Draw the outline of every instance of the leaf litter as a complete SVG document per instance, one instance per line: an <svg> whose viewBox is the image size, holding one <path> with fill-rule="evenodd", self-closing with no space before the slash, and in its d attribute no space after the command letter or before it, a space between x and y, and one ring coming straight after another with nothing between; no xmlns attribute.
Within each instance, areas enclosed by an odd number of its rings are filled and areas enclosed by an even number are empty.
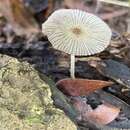
<svg viewBox="0 0 130 130"><path fill-rule="evenodd" d="M76 67L76 77L95 80L101 80L115 83L110 87L103 89L105 91L95 91L95 93L93 89L90 90L94 93L89 93L85 98L81 96L78 100L78 102L86 106L85 108L92 112L98 109L103 109L102 111L108 108L114 108L118 111L116 115L111 122L103 123L109 125L107 126L122 128L130 128L129 123L130 125L130 114L129 109L130 101L128 101L130 96L129 85L130 87L129 81L130 73L129 69L130 65L130 42L129 33L126 33L128 24L125 19L128 18L128 9L122 7L116 6L101 5L100 7L95 4L96 3L91 3L90 12L99 12L100 16L104 19L107 20L113 30L113 37L110 45L105 51L98 55L94 55L93 59L88 60L89 58L82 57L79 60L77 56ZM65 78L69 78L69 56L65 54L53 49L47 39L43 35L38 33L36 36L27 42L28 38L23 35L17 36L10 28L9 23L4 22L0 25L0 53L7 54L16 57L23 61L27 61L33 65L38 71L43 73L52 78L56 82L60 80ZM39 30L38 24L33 17L33 14L29 11L29 20L26 19L28 16L25 12L26 8L22 5L17 7L17 13L22 12L22 17L14 12L5 10L6 8L4 8L5 14L12 16L12 14L7 13L14 13L13 16L16 20L16 22L14 19L12 24L15 29L17 24L21 29L26 31L30 33L32 29ZM79 8L83 8L87 9L81 2L78 6L82 6ZM73 8L71 3L71 2L67 4L68 8ZM7 8L8 0L4 1ZM17 5L16 0L12 0L13 3ZM22 22L26 24L21 25L21 20L25 20ZM70 100L72 100L74 104L74 100L70 96ZM81 114L85 110L80 109ZM2 15L0 15L0 18L4 19ZM12 21L12 20L9 16L9 21ZM117 12L114 10L119 9ZM77 6L77 4L73 5L73 6ZM95 11L95 7L98 7ZM89 119L84 117L83 119ZM5 25L3 23L7 23ZM81 119L81 117L77 119ZM20 18L19 20L18 15Z"/></svg>

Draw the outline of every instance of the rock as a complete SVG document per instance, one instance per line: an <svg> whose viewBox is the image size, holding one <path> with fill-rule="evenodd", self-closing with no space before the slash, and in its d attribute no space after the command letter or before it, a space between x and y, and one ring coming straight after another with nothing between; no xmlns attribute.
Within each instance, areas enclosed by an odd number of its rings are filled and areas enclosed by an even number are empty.
<svg viewBox="0 0 130 130"><path fill-rule="evenodd" d="M76 119L78 115L78 113L75 108L71 105L69 104L70 100L69 98L68 98L56 87L54 82L46 76L41 73L39 73L39 74L41 78L42 79L43 79L47 82L49 82L49 85L52 92L52 97L54 101L54 104L59 108L63 110L64 110L64 111L70 118L76 122Z"/></svg>
<svg viewBox="0 0 130 130"><path fill-rule="evenodd" d="M0 129L3 130L77 130L77 129L74 123L65 115L63 111L57 108L53 105L53 101L51 98L52 94L48 84L43 80L39 77L38 72L27 63L25 62L20 62L16 59L8 56L2 55L0 55L0 108Z"/></svg>

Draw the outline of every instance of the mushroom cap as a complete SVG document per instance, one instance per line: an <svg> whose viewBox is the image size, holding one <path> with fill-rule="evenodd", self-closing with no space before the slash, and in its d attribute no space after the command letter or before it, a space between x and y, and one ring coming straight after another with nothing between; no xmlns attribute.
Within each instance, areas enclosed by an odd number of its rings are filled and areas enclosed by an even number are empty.
<svg viewBox="0 0 130 130"><path fill-rule="evenodd" d="M110 28L109 28L107 24L98 17L94 15L80 10L74 9L62 9L55 11L48 19L45 23L42 24L42 31L48 38L54 48L61 51L71 54L79 56L92 55L98 53L102 51L109 45L111 38L112 33Z"/></svg>

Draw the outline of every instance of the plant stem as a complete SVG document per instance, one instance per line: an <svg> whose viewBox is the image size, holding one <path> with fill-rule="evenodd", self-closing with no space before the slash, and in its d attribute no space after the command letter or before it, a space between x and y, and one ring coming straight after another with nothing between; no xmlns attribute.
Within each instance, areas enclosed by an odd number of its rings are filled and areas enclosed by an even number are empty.
<svg viewBox="0 0 130 130"><path fill-rule="evenodd" d="M74 79L75 79L75 55L71 54L71 63L70 70L71 78Z"/></svg>

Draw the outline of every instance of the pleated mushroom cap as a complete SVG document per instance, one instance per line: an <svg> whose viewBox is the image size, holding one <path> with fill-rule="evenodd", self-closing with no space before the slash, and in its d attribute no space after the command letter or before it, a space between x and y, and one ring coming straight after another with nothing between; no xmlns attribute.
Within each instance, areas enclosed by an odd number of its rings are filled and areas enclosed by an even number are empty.
<svg viewBox="0 0 130 130"><path fill-rule="evenodd" d="M47 35L48 38L54 48L61 51L71 54L79 56L92 55L98 53L102 51L109 45L112 33L111 30L106 23L96 16L92 14L82 11L75 9L62 9L55 11L42 26L42 30L45 35Z"/></svg>

